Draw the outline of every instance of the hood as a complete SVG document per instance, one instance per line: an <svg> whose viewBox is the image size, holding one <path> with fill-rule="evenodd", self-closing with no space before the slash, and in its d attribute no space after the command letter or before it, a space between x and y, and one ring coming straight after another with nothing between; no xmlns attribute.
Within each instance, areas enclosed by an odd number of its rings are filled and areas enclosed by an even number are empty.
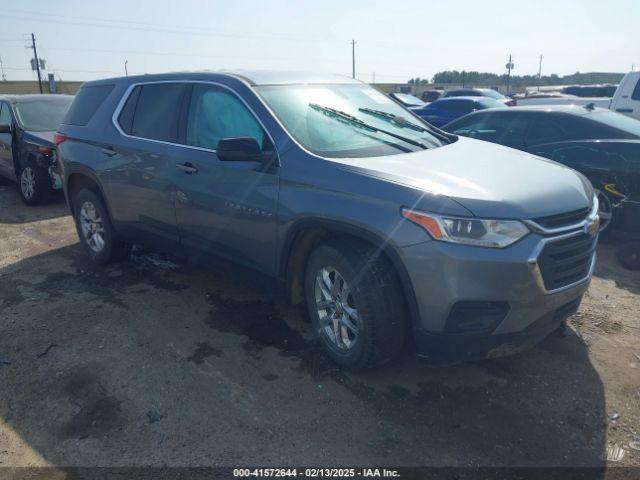
<svg viewBox="0 0 640 480"><path fill-rule="evenodd" d="M526 219L557 214L592 206L593 190L588 180L576 171L549 160L506 147L487 142L460 137L456 142L439 148L406 154L345 160L349 165L360 167L366 174L396 182L435 195L446 196L462 205L474 215L487 218Z"/></svg>
<svg viewBox="0 0 640 480"><path fill-rule="evenodd" d="M54 146L53 138L56 131L25 131L23 136L26 141L40 145L50 147Z"/></svg>

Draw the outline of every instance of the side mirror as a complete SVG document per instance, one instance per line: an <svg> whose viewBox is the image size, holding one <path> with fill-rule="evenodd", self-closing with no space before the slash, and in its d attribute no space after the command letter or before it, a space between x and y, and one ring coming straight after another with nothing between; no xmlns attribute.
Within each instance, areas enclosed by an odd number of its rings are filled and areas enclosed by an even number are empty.
<svg viewBox="0 0 640 480"><path fill-rule="evenodd" d="M224 138L219 140L216 151L218 158L222 161L257 162L262 163L266 161L267 156L263 154L262 149L257 140L252 137L237 137L233 138Z"/></svg>
<svg viewBox="0 0 640 480"><path fill-rule="evenodd" d="M1 126L0 124L0 134L10 134L11 132L11 126L6 124L2 124Z"/></svg>

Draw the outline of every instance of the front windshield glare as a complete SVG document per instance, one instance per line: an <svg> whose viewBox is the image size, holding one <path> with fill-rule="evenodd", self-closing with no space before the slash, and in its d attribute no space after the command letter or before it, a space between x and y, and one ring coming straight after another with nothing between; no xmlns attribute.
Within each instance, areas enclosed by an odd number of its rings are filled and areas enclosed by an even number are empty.
<svg viewBox="0 0 640 480"><path fill-rule="evenodd" d="M444 142L429 132L428 127L385 95L367 85L337 84L335 85L288 85L255 87L258 92L294 138L309 151L321 156L331 158L353 158L390 155L417 151L441 146ZM360 123L364 123L373 128L365 128Z"/></svg>

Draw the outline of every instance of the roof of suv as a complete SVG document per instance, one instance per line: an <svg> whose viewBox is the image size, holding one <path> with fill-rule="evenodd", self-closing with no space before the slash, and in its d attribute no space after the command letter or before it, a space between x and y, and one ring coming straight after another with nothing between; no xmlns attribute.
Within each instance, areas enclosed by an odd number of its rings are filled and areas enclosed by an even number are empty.
<svg viewBox="0 0 640 480"><path fill-rule="evenodd" d="M226 76L243 80L253 86L260 85L282 85L305 84L360 84L361 82L350 77L341 75L329 74L322 74L307 72L264 70L239 70L227 71L216 71L178 72L167 73L138 75L139 76L120 77L88 82L86 84L93 84L117 81L125 79L131 83L140 82L178 80L184 79L185 77L205 79L210 76Z"/></svg>

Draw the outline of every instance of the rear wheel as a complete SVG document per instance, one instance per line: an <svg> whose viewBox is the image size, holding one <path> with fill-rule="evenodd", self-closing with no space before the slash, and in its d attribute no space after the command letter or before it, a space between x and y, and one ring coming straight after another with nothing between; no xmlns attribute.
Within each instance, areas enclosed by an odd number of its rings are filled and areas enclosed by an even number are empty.
<svg viewBox="0 0 640 480"><path fill-rule="evenodd" d="M46 203L50 198L53 193L53 189L51 185L51 180L48 170L40 166L32 159L28 159L20 167L18 173L18 190L21 198L24 203L31 206Z"/></svg>
<svg viewBox="0 0 640 480"><path fill-rule="evenodd" d="M315 331L328 355L338 364L352 370L360 370L386 362L395 356L403 346L405 335L405 311L402 293L393 268L388 261L373 249L349 240L320 246L311 254L307 266L305 278L305 294L308 311Z"/></svg>
<svg viewBox="0 0 640 480"><path fill-rule="evenodd" d="M93 262L102 265L125 258L129 251L129 246L118 238L109 218L107 210L103 201L95 192L87 189L81 189L73 198L73 209L76 228L82 244Z"/></svg>

